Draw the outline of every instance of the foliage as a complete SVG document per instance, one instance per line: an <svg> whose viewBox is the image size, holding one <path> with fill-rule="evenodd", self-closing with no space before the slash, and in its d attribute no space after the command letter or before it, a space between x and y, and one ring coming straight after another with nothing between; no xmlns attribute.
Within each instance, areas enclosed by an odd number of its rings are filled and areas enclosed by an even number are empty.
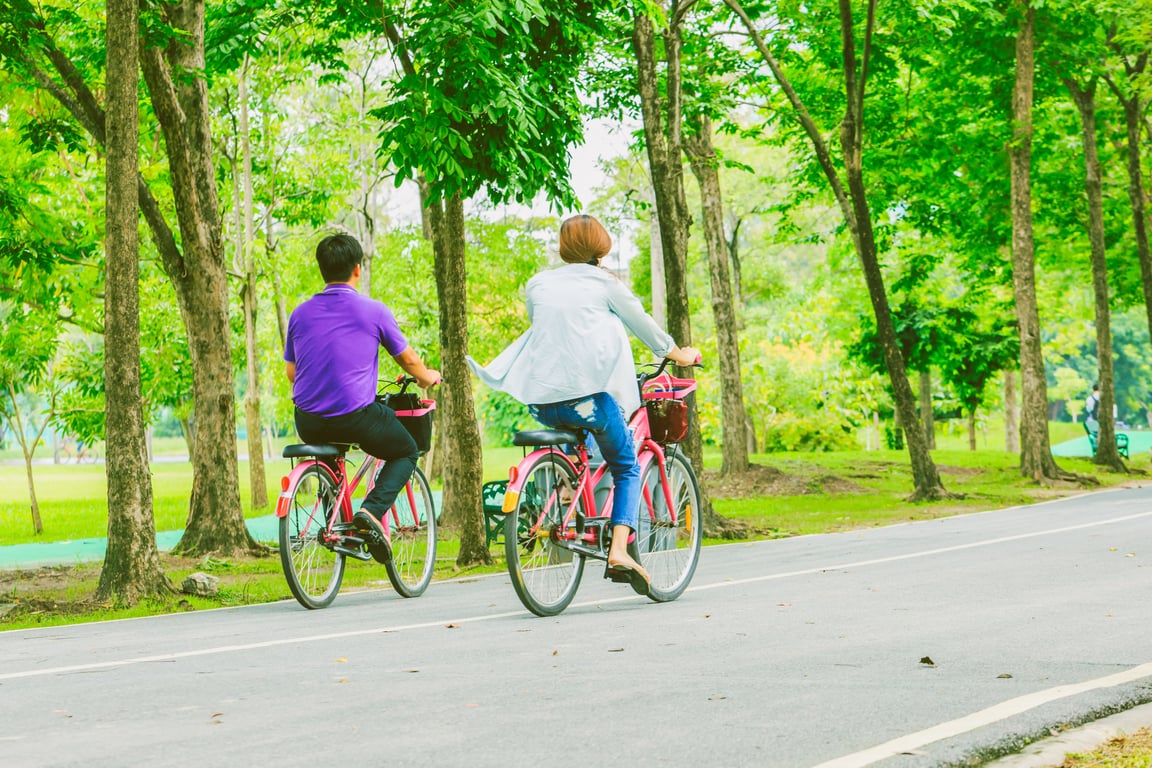
<svg viewBox="0 0 1152 768"><path fill-rule="evenodd" d="M569 205L574 200L567 169L568 147L583 137L580 102L576 89L576 75L600 29L594 4L588 0L549 5L533 0L485 0L476 4L414 4L393 28L393 42L411 65L396 84L392 100L371 112L384 123L381 151L398 168L397 180L424 178L429 182L431 199L470 198L483 188L493 201L529 202L541 190L554 203Z"/></svg>

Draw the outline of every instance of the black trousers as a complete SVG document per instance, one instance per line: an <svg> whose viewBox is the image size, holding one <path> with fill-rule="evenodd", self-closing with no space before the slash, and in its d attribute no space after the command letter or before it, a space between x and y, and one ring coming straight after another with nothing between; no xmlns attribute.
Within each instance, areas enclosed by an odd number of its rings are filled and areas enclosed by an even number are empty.
<svg viewBox="0 0 1152 768"><path fill-rule="evenodd" d="M397 418L393 410L379 403L374 403L353 413L335 417L318 416L295 408L295 420L298 436L307 443L357 443L368 455L385 460L373 487L362 503L361 507L379 519L390 509L396 497L410 479L417 464L419 454L415 441Z"/></svg>

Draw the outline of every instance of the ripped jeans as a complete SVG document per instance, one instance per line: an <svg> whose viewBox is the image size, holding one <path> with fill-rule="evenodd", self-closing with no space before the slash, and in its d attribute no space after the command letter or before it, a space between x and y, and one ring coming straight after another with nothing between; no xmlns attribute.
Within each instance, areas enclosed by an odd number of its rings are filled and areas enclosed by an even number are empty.
<svg viewBox="0 0 1152 768"><path fill-rule="evenodd" d="M633 435L622 409L609 394L602 392L579 399L548 404L528 405L528 411L534 418L549 427L585 430L592 434L611 473L614 485L611 519L613 525L627 525L635 532L638 520L640 492L640 469L633 443Z"/></svg>

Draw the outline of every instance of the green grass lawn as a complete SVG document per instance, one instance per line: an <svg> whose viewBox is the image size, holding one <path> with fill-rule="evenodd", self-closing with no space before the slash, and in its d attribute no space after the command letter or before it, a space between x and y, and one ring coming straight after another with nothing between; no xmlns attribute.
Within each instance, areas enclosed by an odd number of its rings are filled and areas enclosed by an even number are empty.
<svg viewBox="0 0 1152 768"><path fill-rule="evenodd" d="M966 434L956 438L940 436L933 456L945 487L958 497L927 503L908 503L913 485L906 451L851 451L831 453L788 453L755 455L753 472L736 481L719 477L719 453L706 452L703 481L718 513L743 524L749 537L762 538L829 532L933 518L1018 505L1127 482L1132 476L1104 472L1085 459L1060 459L1061 466L1091 481L1042 486L1024 479L1018 471L1018 456L996 448L968 451ZM90 604L99 574L100 563L18 572L0 571L0 604L4 593L26 607L35 601L36 609L5 613L0 605L0 629L134 616L283 599L289 595L276 555L230 561L208 558L197 561L165 555L166 572L176 588L191 571L205 570L222 578L222 590L218 598L204 599L178 594L126 608ZM102 464L35 465L34 470L45 533L33 535L24 466L0 465L0 477L9 493L0 505L0 545L105 536L107 521L106 488ZM157 530L174 530L183 528L192 481L191 465L186 462L164 462L151 465ZM458 542L445 530L438 545L437 577L503 570L502 546L493 546L494 565L461 571L455 564ZM503 447L484 450L484 480L503 479L524 453L520 448ZM384 568L373 563L356 563L347 569L345 589L375 587L387 584ZM275 459L267 464L269 496L273 502L289 462ZM270 510L248 510L248 466L244 463L238 468L246 516L270 514ZM1054 425L1053 442L1058 442L1062 428L1078 425Z"/></svg>

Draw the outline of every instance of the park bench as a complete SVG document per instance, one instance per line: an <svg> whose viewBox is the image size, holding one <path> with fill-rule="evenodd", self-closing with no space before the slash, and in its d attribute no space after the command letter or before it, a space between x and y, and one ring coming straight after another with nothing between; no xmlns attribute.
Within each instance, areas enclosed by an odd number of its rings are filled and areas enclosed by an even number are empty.
<svg viewBox="0 0 1152 768"><path fill-rule="evenodd" d="M497 480L484 483L482 487L483 513L486 545L490 546L496 542L502 534L505 517L503 510L503 501L507 486L507 480Z"/></svg>
<svg viewBox="0 0 1152 768"><path fill-rule="evenodd" d="M1118 451L1125 459L1129 459L1129 438L1127 434L1117 432L1115 435L1116 446ZM1097 432L1089 429L1086 423L1085 428L1089 438L1092 456L1094 456L1097 450L1098 436Z"/></svg>

